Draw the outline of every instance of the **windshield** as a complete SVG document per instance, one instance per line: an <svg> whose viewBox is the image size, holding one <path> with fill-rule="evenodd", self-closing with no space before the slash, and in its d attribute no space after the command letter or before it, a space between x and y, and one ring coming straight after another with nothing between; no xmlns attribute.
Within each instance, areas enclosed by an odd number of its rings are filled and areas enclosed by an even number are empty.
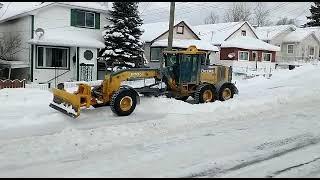
<svg viewBox="0 0 320 180"><path fill-rule="evenodd" d="M167 54L163 57L165 57L165 66L172 66L177 63L177 54Z"/></svg>

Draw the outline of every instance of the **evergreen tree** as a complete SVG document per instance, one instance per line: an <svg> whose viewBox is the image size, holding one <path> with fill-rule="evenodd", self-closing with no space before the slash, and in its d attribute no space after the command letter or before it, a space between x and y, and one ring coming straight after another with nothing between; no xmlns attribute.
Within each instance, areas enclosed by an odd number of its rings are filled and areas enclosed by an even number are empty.
<svg viewBox="0 0 320 180"><path fill-rule="evenodd" d="M305 24L304 27L320 26L320 2L314 2L315 4L315 6L311 5L310 12L311 12L311 16L307 16L307 19L311 20Z"/></svg>
<svg viewBox="0 0 320 180"><path fill-rule="evenodd" d="M142 42L140 41L140 37L143 31L138 27L142 25L142 20L139 16L138 11L138 2L113 2L113 9L110 13L109 21L111 21L111 24L105 26L105 31L103 32L103 36L105 40L106 47L102 51L102 55L103 59L107 61L108 66L122 66L130 67L130 65L133 67L138 67L143 66L143 55Z"/></svg>

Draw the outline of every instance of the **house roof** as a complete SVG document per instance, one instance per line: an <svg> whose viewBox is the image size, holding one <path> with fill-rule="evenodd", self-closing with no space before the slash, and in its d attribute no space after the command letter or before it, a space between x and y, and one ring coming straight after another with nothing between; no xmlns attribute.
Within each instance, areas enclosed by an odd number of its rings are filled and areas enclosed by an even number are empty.
<svg viewBox="0 0 320 180"><path fill-rule="evenodd" d="M241 36L230 39L229 41L225 41L221 44L221 48L226 47L230 47L246 49L257 50L277 51L280 51L280 47L272 45L263 41L262 40L246 36Z"/></svg>
<svg viewBox="0 0 320 180"><path fill-rule="evenodd" d="M240 28L241 28L246 22L255 34L254 29L248 22L244 21L245 22L231 22L225 23L209 24L194 26L193 27L194 30L197 34L202 40L206 40L211 42L215 45L219 45L224 41L229 38L232 34Z"/></svg>
<svg viewBox="0 0 320 180"><path fill-rule="evenodd" d="M164 21L166 22L160 22L144 24L140 28L144 31L142 35L141 36L141 40L145 41L146 42L150 42L156 39L163 34L164 34L169 31L169 21ZM174 22L174 26L176 26L181 23L183 23L189 27L189 28L194 34L198 39L200 39L197 35L193 30L192 26L190 26L190 24L183 20L175 20Z"/></svg>
<svg viewBox="0 0 320 180"><path fill-rule="evenodd" d="M40 39L36 36L32 39L29 40L28 43L33 44L41 45L58 46L79 47L100 48L104 48L105 46L104 42L98 37L93 37L88 35L84 35L83 32L79 31L74 31L60 30L56 29L58 30L47 31Z"/></svg>
<svg viewBox="0 0 320 180"><path fill-rule="evenodd" d="M313 35L318 42L319 42L319 40L315 34L315 30L313 29L307 28L309 29L303 28L297 28L295 31L291 32L283 38L283 42L300 42L310 35Z"/></svg>
<svg viewBox="0 0 320 180"><path fill-rule="evenodd" d="M198 49L202 50L211 51L219 51L219 49L215 46L210 43L210 42L202 40L184 39L173 39L173 44L172 46L176 48L187 48L192 45L195 45ZM161 39L163 40L158 40L154 42L151 46L152 47L167 47L168 45L168 40L166 39Z"/></svg>
<svg viewBox="0 0 320 180"><path fill-rule="evenodd" d="M278 25L276 26L269 26L257 27L255 30L256 34L258 35L259 39L266 40L270 40L277 36L278 35L283 32L292 29L290 30L295 30L297 27L293 25Z"/></svg>
<svg viewBox="0 0 320 180"><path fill-rule="evenodd" d="M320 40L320 26L316 26L314 27L309 27L303 28L303 29L311 31L313 31L317 38Z"/></svg>
<svg viewBox="0 0 320 180"><path fill-rule="evenodd" d="M42 8L47 7L54 5L58 5L71 6L79 8L88 9L99 11L106 11L108 7L102 5L97 2L43 2L45 3L37 2L5 2L2 4L4 4L2 8L0 10L0 23L17 18L32 14L34 11Z"/></svg>

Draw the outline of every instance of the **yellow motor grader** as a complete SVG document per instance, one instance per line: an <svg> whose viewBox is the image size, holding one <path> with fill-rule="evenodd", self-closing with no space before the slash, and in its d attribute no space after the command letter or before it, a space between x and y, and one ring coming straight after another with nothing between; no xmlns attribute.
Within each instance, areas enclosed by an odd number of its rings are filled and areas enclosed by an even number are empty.
<svg viewBox="0 0 320 180"><path fill-rule="evenodd" d="M75 118L79 116L81 108L97 107L110 105L112 111L119 116L127 116L131 114L140 100L139 94L156 96L163 95L181 100L186 100L190 95L194 98L196 103L203 103L212 102L216 100L224 101L234 97L232 96L238 93L236 86L231 82L232 78L232 68L219 65L209 65L206 51L199 51L195 46L190 46L188 49L179 51L163 51L164 63L160 63L160 69L144 68L138 68L122 70L105 75L105 78L100 86L92 87L83 83L78 85L78 89L75 93L70 93L65 90L62 83L56 88L52 88L53 97L53 101L49 106L70 116ZM150 85L138 88L134 88L126 85L121 85L122 82L129 80L136 80L143 78L155 78L155 83ZM160 88L159 83L165 83L166 88Z"/></svg>

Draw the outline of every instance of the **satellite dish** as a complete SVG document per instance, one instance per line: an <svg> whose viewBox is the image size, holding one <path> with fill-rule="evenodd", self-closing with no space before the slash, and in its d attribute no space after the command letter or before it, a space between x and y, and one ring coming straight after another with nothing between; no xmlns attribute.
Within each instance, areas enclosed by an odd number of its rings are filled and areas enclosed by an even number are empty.
<svg viewBox="0 0 320 180"><path fill-rule="evenodd" d="M37 28L35 31L35 33L39 39L44 35L44 30L41 28Z"/></svg>

